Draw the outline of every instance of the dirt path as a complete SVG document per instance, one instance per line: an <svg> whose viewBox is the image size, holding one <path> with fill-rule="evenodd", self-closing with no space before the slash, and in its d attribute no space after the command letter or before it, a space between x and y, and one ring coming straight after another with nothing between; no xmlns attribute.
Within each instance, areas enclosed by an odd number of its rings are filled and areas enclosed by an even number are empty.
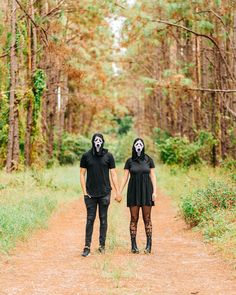
<svg viewBox="0 0 236 295"><path fill-rule="evenodd" d="M167 196L160 196L158 204L153 211L153 228L155 229L153 241L153 254L148 256L143 254L135 255L129 253L128 220L127 211L123 205L120 209L114 203L111 209L112 213L118 220L119 227L115 234L119 235L118 241L114 234L114 227L110 230L109 239L110 249L104 257L96 253L94 248L90 257L83 259L80 255L84 239L85 212L82 200L67 205L53 216L48 229L38 232L25 244L21 245L6 259L0 265L0 294L16 295L82 295L89 294L98 295L119 294L123 295L142 294L181 294L221 294L232 295L236 294L236 282L229 270L219 257L210 254L205 245L193 234L185 229L185 224L176 217L176 211ZM145 243L143 231L143 226L140 222L138 241L141 249ZM93 246L97 246L97 226L96 226Z"/></svg>

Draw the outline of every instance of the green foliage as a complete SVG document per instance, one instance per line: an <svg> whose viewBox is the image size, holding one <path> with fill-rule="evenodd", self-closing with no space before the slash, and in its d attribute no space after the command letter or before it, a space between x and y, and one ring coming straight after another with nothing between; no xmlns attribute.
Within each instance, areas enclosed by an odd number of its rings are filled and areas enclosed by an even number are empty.
<svg viewBox="0 0 236 295"><path fill-rule="evenodd" d="M210 22L206 20L201 20L198 25L201 31L208 33L210 33L214 31L214 25Z"/></svg>
<svg viewBox="0 0 236 295"><path fill-rule="evenodd" d="M236 160L231 158L226 158L228 159L225 159L221 165L230 176L233 181L236 182Z"/></svg>
<svg viewBox="0 0 236 295"><path fill-rule="evenodd" d="M37 69L34 74L33 77L33 91L34 95L33 112L33 117L35 126L39 115L41 104L41 100L43 93L46 88L46 76L45 72L41 69Z"/></svg>
<svg viewBox="0 0 236 295"><path fill-rule="evenodd" d="M46 225L46 221L51 214L56 205L55 200L51 200L46 197L39 198L30 200L23 200L13 206L11 205L5 205L0 207L0 249L5 252L6 252L15 245L16 241L20 239L25 239L30 232L34 229L36 229Z"/></svg>
<svg viewBox="0 0 236 295"><path fill-rule="evenodd" d="M159 128L155 128L154 131L154 138L156 143L159 144L164 143L167 139L171 137L171 134L168 132Z"/></svg>
<svg viewBox="0 0 236 295"><path fill-rule="evenodd" d="M126 159L130 157L132 152L132 146L133 142L136 137L136 136L132 130L131 129L128 133L122 136L114 137L116 138L112 137L113 138L106 137L106 147L110 150L108 151L112 152L115 158L116 162L121 162L123 163Z"/></svg>
<svg viewBox="0 0 236 295"><path fill-rule="evenodd" d="M62 165L71 164L75 164L79 159L82 154L91 148L91 140L83 136L69 135L71 134L65 133L62 138L61 148L59 156L59 163Z"/></svg>
<svg viewBox="0 0 236 295"><path fill-rule="evenodd" d="M79 170L79 166L69 166L67 167L58 167L50 169L38 170L40 169L31 170L27 170L23 172L19 172L12 174L0 171L0 252L2 251L6 252L12 248L18 240L26 239L30 236L33 230L46 226L48 220L52 214L53 210L57 208L59 204L64 203L73 199L77 199L80 194L80 187L78 184Z"/></svg>
<svg viewBox="0 0 236 295"><path fill-rule="evenodd" d="M210 132L203 131L201 130L196 138L194 142L190 142L187 138L183 138L179 136L173 137L167 132L157 128L155 131L154 136L160 155L160 159L165 163L171 165L175 164L184 167L189 167L192 165L198 164L202 162L202 160L209 160L210 162L210 157L212 148L217 142L214 137Z"/></svg>
<svg viewBox="0 0 236 295"><path fill-rule="evenodd" d="M123 135L127 134L130 130L133 124L133 118L129 115L125 115L125 116L121 118L117 117L116 117L113 119L117 122L118 126L118 130L117 131L119 135Z"/></svg>
<svg viewBox="0 0 236 295"><path fill-rule="evenodd" d="M0 100L0 166L1 168L4 164L4 162L6 151L8 139L8 121L9 107L8 100L7 96L2 96Z"/></svg>
<svg viewBox="0 0 236 295"><path fill-rule="evenodd" d="M204 223L208 223L212 224L218 220L218 225L222 228L221 224L222 218L219 216L222 215L222 210L231 210L235 209L236 205L236 192L235 188L223 182L217 181L209 181L206 187L198 189L189 194L182 198L180 205L181 212L187 224L191 226L203 225ZM222 234L222 230L218 233L218 234Z"/></svg>
<svg viewBox="0 0 236 295"><path fill-rule="evenodd" d="M194 164L197 164L201 162L200 153L199 155L200 150L200 146L194 143L190 143L187 138L175 137L169 137L164 141L160 143L156 142L160 153L160 157L163 162L167 164L176 164L184 167L188 167Z"/></svg>

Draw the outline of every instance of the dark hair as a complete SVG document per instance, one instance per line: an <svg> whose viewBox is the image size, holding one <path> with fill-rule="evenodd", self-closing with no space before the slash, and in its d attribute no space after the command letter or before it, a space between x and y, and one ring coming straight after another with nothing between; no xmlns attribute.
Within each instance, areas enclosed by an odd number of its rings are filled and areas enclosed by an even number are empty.
<svg viewBox="0 0 236 295"><path fill-rule="evenodd" d="M139 159L144 160L145 158L145 145L143 139L139 138L136 138L133 143L132 150L132 160L137 160ZM135 149L134 145L135 145L138 140L139 142L139 140L143 143L144 147L142 150L141 154L139 157Z"/></svg>

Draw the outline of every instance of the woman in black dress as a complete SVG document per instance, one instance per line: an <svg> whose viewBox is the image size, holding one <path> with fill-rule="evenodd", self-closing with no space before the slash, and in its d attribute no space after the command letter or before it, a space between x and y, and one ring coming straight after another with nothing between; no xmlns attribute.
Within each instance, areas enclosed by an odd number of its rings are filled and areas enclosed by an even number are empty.
<svg viewBox="0 0 236 295"><path fill-rule="evenodd" d="M140 138L136 138L133 144L132 153L132 157L127 160L125 164L124 169L125 173L121 185L121 194L123 190L129 178L129 181L127 195L127 205L130 209L131 218L130 223L131 247L132 253L140 253L136 243L136 239L137 227L139 216L140 206L142 209L142 213L145 229L147 240L146 248L145 249L145 253L151 253L152 241L152 233L151 210L152 206L154 206L154 202L156 197L156 185L155 166L152 158L145 154L145 148L144 141Z"/></svg>

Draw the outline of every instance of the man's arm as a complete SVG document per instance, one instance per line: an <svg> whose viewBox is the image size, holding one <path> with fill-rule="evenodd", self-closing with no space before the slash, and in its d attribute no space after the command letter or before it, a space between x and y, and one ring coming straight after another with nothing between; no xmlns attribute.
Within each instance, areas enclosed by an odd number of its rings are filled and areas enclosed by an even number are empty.
<svg viewBox="0 0 236 295"><path fill-rule="evenodd" d="M116 170L115 168L111 169L110 170L111 178L114 189L115 187L115 191L116 197L115 195L115 200L119 202L121 201L121 199L119 195L119 190L118 179L117 175Z"/></svg>
<svg viewBox="0 0 236 295"><path fill-rule="evenodd" d="M87 169L85 168L80 168L80 181L82 190L84 195L87 195L86 186L85 176L86 174Z"/></svg>

